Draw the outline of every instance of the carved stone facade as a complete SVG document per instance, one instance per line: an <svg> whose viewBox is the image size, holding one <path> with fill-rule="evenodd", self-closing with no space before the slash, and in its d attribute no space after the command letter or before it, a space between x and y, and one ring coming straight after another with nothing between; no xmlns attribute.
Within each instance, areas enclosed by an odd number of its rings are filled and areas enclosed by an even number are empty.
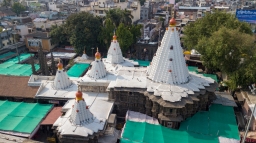
<svg viewBox="0 0 256 143"><path fill-rule="evenodd" d="M211 103L216 97L213 92L204 91L201 93L199 92L192 95L187 98L183 98L178 102L174 102L164 101L161 97L157 97L150 93L146 92L146 89L142 90L131 89L125 88L116 88L108 90L109 96L109 100L114 101L115 103L115 110L117 117L121 118L125 117L127 111L129 110L139 112L153 117L158 119L160 123L164 126L172 128L178 128L180 122L192 116L199 111L206 111Z"/></svg>
<svg viewBox="0 0 256 143"><path fill-rule="evenodd" d="M79 91L86 92L96 92L99 93L97 92L102 93L106 92L106 90L107 86L80 86L79 89Z"/></svg>

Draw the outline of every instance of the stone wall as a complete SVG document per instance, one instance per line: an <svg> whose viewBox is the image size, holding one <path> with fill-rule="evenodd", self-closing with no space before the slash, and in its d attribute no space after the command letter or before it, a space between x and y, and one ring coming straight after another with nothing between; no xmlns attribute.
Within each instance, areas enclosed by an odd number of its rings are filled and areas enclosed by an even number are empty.
<svg viewBox="0 0 256 143"><path fill-rule="evenodd" d="M107 87L105 86L80 86L79 89L80 91L85 92L97 92L98 94L98 92L102 93L106 92Z"/></svg>
<svg viewBox="0 0 256 143"><path fill-rule="evenodd" d="M181 121L186 119L192 116L199 111L203 111L208 110L208 108L210 104L216 97L214 93L208 92L200 92L205 94L195 93L198 94L197 98L182 98L182 101L177 102L173 103L169 102L170 105L163 104L160 101L161 105L158 103L159 97L155 98L156 99L149 98L154 93L149 93L145 92L145 93L131 90L124 88L124 89L117 91L113 89L112 88L109 92L109 100L114 101L115 103L115 109L114 109L118 117L124 118L126 114L127 110L130 110L142 113L153 117L159 119L161 125L162 124L168 127L174 128L178 128ZM163 102L168 103L168 100ZM171 107L169 107L171 105L174 105Z"/></svg>

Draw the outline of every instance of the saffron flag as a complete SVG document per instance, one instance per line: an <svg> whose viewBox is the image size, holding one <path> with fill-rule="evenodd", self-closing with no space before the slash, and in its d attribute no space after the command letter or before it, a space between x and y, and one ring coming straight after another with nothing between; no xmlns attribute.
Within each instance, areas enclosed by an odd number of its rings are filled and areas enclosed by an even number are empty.
<svg viewBox="0 0 256 143"><path fill-rule="evenodd" d="M175 0L169 0L169 4L175 4Z"/></svg>

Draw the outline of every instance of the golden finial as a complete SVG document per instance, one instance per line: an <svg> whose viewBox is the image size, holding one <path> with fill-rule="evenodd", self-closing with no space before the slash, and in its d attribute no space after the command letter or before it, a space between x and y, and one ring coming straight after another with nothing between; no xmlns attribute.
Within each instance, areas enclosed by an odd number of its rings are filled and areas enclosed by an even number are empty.
<svg viewBox="0 0 256 143"><path fill-rule="evenodd" d="M113 40L117 40L117 37L114 30Z"/></svg>
<svg viewBox="0 0 256 143"><path fill-rule="evenodd" d="M63 65L60 61L60 57L59 59L59 62L57 66L58 68L58 70L62 70L63 69Z"/></svg>
<svg viewBox="0 0 256 143"><path fill-rule="evenodd" d="M97 48L97 52L95 53L95 57L96 59L100 59L101 57L101 55L98 51L98 46Z"/></svg>

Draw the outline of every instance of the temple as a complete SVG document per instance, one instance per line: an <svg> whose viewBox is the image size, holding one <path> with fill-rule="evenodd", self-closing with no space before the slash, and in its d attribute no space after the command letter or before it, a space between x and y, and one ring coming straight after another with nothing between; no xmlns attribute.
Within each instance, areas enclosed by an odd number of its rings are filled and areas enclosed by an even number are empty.
<svg viewBox="0 0 256 143"><path fill-rule="evenodd" d="M94 60L91 64L91 68L87 73L88 76L93 79L99 79L105 77L107 73L104 63L102 62L101 55L98 50L98 49L97 47L97 51L95 55L95 62Z"/></svg>
<svg viewBox="0 0 256 143"><path fill-rule="evenodd" d="M107 62L114 64L118 64L124 62L124 58L123 58L121 49L120 48L119 44L117 40L117 37L114 32L113 41L112 39L111 44L109 48L107 56L106 61Z"/></svg>
<svg viewBox="0 0 256 143"><path fill-rule="evenodd" d="M104 133L109 130L115 130L113 125L108 122L116 122L108 119L112 110L113 103L106 100L104 95L98 95L102 97L100 99L93 95L86 93L82 93L81 91L77 91L77 93L72 97L76 99L68 100L61 110L66 114L57 119L53 126L53 127L57 132L57 136L60 142L71 143L78 143L82 142L87 143L97 143L100 138L104 140ZM114 135L110 140L116 141L117 139Z"/></svg>
<svg viewBox="0 0 256 143"><path fill-rule="evenodd" d="M86 60L88 59L88 57L85 51L85 49L83 53L83 54L81 58L81 59Z"/></svg>
<svg viewBox="0 0 256 143"><path fill-rule="evenodd" d="M54 81L61 81L55 86L63 89L58 90L54 89L49 85L50 81L42 82L36 97L42 99L48 99L53 97L65 101L69 100L63 108L66 110L65 118L69 118L67 122L68 126L64 129L73 128L68 130L62 130L66 125L55 125L59 132L59 136L67 136L71 134L75 136L75 132L70 132L77 126L76 132L81 127L81 135L78 131L79 136L86 136L88 133L84 133L83 126L91 126L100 119L98 114L105 114L103 121L107 120L111 112L119 119L124 119L128 110L142 113L157 119L161 125L171 128L178 128L181 122L192 116L199 111L206 111L216 98L215 91L217 87L217 83L211 78L192 72L188 72L180 42L175 20L171 19L169 25L154 57L150 66L146 67L139 67L137 62L123 57L117 39L118 35L114 35L106 58L102 58L98 50L95 54L95 59L91 64L91 66L87 73L82 77L71 80L73 84L69 88L68 84L64 84L66 77L61 80L61 75L62 66L60 66ZM102 99L104 99L104 104L111 104L106 114L103 113L105 109ZM73 99L77 90L82 91L77 93L76 99ZM90 131L90 135L94 134L98 130Z"/></svg>
<svg viewBox="0 0 256 143"><path fill-rule="evenodd" d="M166 31L160 46L157 51L155 56L154 56L151 64L148 68L148 78L155 82L161 83L172 84L183 84L188 82L189 78L188 68L186 66L185 60L183 56L183 50L180 44L180 40L179 35L175 26L176 23L174 19L171 19L170 24L170 26Z"/></svg>
<svg viewBox="0 0 256 143"><path fill-rule="evenodd" d="M72 105L72 112L70 117L70 121L75 125L79 125L92 123L94 119L93 115L92 114L89 109L89 108L84 100L83 96L82 98L82 93L83 92L79 91L76 93L76 97L74 105Z"/></svg>
<svg viewBox="0 0 256 143"><path fill-rule="evenodd" d="M63 64L59 61L58 66L58 70L55 77L53 84L54 89L58 90L61 89L65 89L71 86L72 85L72 81L69 78L66 72L63 68Z"/></svg>

